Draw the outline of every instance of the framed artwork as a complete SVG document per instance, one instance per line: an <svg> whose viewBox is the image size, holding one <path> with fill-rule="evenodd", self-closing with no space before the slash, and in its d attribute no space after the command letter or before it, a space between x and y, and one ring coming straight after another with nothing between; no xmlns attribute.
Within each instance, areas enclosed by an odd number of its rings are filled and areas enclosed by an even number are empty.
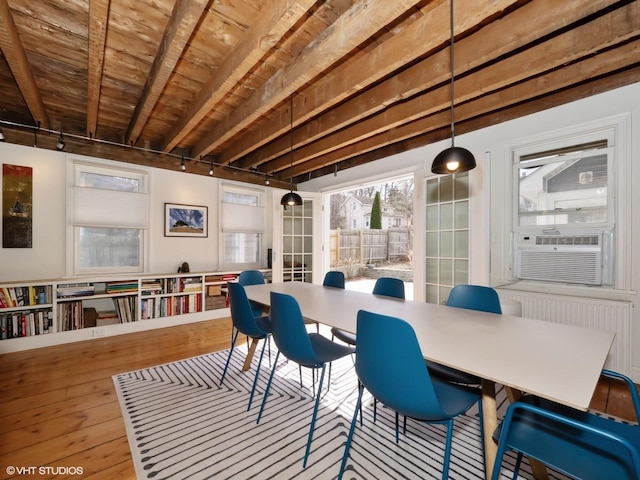
<svg viewBox="0 0 640 480"><path fill-rule="evenodd" d="M32 248L33 244L33 219L32 202L33 190L32 167L3 164L2 169L2 248Z"/></svg>
<svg viewBox="0 0 640 480"><path fill-rule="evenodd" d="M164 235L175 237L208 237L208 207L204 206L185 205L181 204L165 203L165 228Z"/></svg>

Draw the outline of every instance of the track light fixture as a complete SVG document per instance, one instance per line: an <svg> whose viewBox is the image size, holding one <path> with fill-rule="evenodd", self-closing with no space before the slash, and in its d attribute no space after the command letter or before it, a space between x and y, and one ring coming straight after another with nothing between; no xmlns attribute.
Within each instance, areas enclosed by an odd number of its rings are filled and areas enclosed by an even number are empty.
<svg viewBox="0 0 640 480"><path fill-rule="evenodd" d="M40 128L40 123L38 120L36 128L34 131L34 147L37 147L37 134Z"/></svg>
<svg viewBox="0 0 640 480"><path fill-rule="evenodd" d="M450 28L451 32L450 45L450 54L451 84L450 88L451 98L450 106L451 116L451 147L444 150L437 155L432 164L431 171L437 174L446 174L459 173L470 170L476 167L476 161L472 153L468 150L464 148L454 146L455 130L454 103L454 27L453 0L450 0Z"/></svg>
<svg viewBox="0 0 640 480"><path fill-rule="evenodd" d="M299 206L303 204L303 201L299 194L293 192L293 169L292 171L293 163L293 95L290 98L290 157L291 167L290 188L290 192L286 193L281 199L281 204L286 211L287 206Z"/></svg>
<svg viewBox="0 0 640 480"><path fill-rule="evenodd" d="M180 159L180 171L186 171L186 161L193 161L195 165L199 165L197 162L206 163L202 156L198 158L172 153L168 153L158 150L137 146L132 142L129 144L96 138L94 137L93 132L89 132L88 136L67 132L64 135L62 131L45 128L41 128L39 121L35 125L31 125L0 119L0 142L5 141L3 128L18 129L22 129L32 131L34 135L34 141L33 146L37 147L38 134L43 132L49 135L57 135L59 140L55 147L60 150L60 140L65 148L66 144L64 137L82 141L89 141L101 144L154 154L167 158ZM210 172L217 167L227 170L247 173L265 177L265 179L271 175L265 172L261 172L256 168L244 168L235 166L231 164L225 165L218 163L214 160L210 160ZM196 166L195 171L201 171Z"/></svg>
<svg viewBox="0 0 640 480"><path fill-rule="evenodd" d="M212 176L214 175L214 169L213 162L210 163L209 175Z"/></svg>
<svg viewBox="0 0 640 480"><path fill-rule="evenodd" d="M62 151L64 149L65 145L62 132L60 132L59 138L57 144L56 143L56 148L58 151Z"/></svg>

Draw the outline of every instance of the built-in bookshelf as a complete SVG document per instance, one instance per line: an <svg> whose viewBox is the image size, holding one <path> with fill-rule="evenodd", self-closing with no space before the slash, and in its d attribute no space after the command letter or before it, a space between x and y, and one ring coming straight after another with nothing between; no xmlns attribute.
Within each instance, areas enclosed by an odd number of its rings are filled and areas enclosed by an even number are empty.
<svg viewBox="0 0 640 480"><path fill-rule="evenodd" d="M0 339L4 340L15 338L47 334L53 330L53 285L48 283L36 283L34 284L16 284L4 286L0 286Z"/></svg>
<svg viewBox="0 0 640 480"><path fill-rule="evenodd" d="M59 283L55 285L56 297L56 332L63 332L91 327L104 326L112 324L133 322L138 320L137 307L137 299L139 291L139 279L127 279L125 280L101 280L90 282L68 283Z"/></svg>
<svg viewBox="0 0 640 480"><path fill-rule="evenodd" d="M140 293L141 297L140 302L141 318L142 320L201 312L203 308L203 275L198 275L188 276L165 277L141 279Z"/></svg>
<svg viewBox="0 0 640 480"><path fill-rule="evenodd" d="M140 326L131 331L155 328L154 323L161 322L160 326L219 317L212 311L228 307L226 282L235 281L240 271L191 273L93 278L84 278L0 284L0 325L2 329L1 340L23 342L29 342L29 338L37 339L46 334L56 334L56 343L64 343L57 334L71 336L74 340L108 335L113 327L118 334L128 331L123 325ZM48 341L43 338L36 346L46 345ZM84 331L89 332L89 336L79 334ZM0 352L12 350L0 347ZM269 276L269 270L264 270L265 274Z"/></svg>

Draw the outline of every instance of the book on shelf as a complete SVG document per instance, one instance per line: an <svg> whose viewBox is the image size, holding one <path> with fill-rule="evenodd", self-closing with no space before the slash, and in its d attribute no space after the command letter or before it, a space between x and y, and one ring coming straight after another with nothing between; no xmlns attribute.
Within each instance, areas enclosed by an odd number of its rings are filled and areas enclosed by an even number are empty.
<svg viewBox="0 0 640 480"><path fill-rule="evenodd" d="M140 287L141 295L146 295L144 296L163 294L164 292L162 284L159 280L156 279L152 280L143 280Z"/></svg>
<svg viewBox="0 0 640 480"><path fill-rule="evenodd" d="M19 306L16 293L15 288L9 288L9 292L12 304L12 306Z"/></svg>
<svg viewBox="0 0 640 480"><path fill-rule="evenodd" d="M9 304L8 304L4 293L2 289L0 289L0 308L8 308L9 306Z"/></svg>
<svg viewBox="0 0 640 480"><path fill-rule="evenodd" d="M62 286L58 286L56 290L58 299L59 298L73 297L80 296L90 296L94 294L95 290L94 285L86 283L82 284L69 284Z"/></svg>
<svg viewBox="0 0 640 480"><path fill-rule="evenodd" d="M138 281L119 281L115 282L106 282L106 294L127 293L136 293L138 289Z"/></svg>
<svg viewBox="0 0 640 480"><path fill-rule="evenodd" d="M137 302L135 298L126 296L113 299L115 310L119 320L119 323L127 323L132 322L137 320L135 306Z"/></svg>

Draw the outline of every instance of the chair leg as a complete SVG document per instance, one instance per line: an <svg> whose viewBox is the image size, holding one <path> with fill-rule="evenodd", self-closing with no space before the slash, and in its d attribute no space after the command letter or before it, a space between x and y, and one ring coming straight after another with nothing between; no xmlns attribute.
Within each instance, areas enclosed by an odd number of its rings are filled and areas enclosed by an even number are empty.
<svg viewBox="0 0 640 480"><path fill-rule="evenodd" d="M514 467L514 471L513 475L512 480L517 480L518 476L518 474L522 460L523 455L522 452L518 452L517 459Z"/></svg>
<svg viewBox="0 0 640 480"><path fill-rule="evenodd" d="M319 404L322 388L323 381L326 367L326 364L323 364L322 369L320 376L317 395L316 395L314 408L312 416L310 428L308 438L303 464L303 468L306 468L309 453L312 441Z"/></svg>
<svg viewBox="0 0 640 480"><path fill-rule="evenodd" d="M273 367L272 367L268 382L264 392L260 410L257 419L256 423L258 424L261 418L268 396L268 394L273 377L277 366L277 362L280 352L278 349L274 363Z"/></svg>
<svg viewBox="0 0 640 480"><path fill-rule="evenodd" d="M486 457L485 453L484 430L484 422L482 404L482 398L478 402L478 411L480 436L482 457L483 461L483 465L486 472Z"/></svg>
<svg viewBox="0 0 640 480"><path fill-rule="evenodd" d="M399 414L396 410L395 413L395 439L397 445L399 442Z"/></svg>
<svg viewBox="0 0 640 480"><path fill-rule="evenodd" d="M442 480L448 480L448 475L450 459L452 441L453 433L453 419L451 419L446 422L447 428L447 435L443 463L443 469Z"/></svg>
<svg viewBox="0 0 640 480"><path fill-rule="evenodd" d="M230 350L227 360L225 364L219 385L220 386L222 385L224 380L233 351L236 340L239 333L239 331L234 329L234 331L232 334L232 338Z"/></svg>
<svg viewBox="0 0 640 480"><path fill-rule="evenodd" d="M347 461L349 456L349 452L354 432L358 414L358 412L361 412L361 403L364 387L359 382L358 391L358 397L356 405L354 411L348 436L346 443L338 477L338 480L342 480Z"/></svg>
<svg viewBox="0 0 640 480"><path fill-rule="evenodd" d="M251 408L252 401L256 387L260 372L261 363L264 355L265 347L267 343L268 337L263 340L263 345L261 351L257 368L255 374L251 392L248 404L247 411Z"/></svg>

